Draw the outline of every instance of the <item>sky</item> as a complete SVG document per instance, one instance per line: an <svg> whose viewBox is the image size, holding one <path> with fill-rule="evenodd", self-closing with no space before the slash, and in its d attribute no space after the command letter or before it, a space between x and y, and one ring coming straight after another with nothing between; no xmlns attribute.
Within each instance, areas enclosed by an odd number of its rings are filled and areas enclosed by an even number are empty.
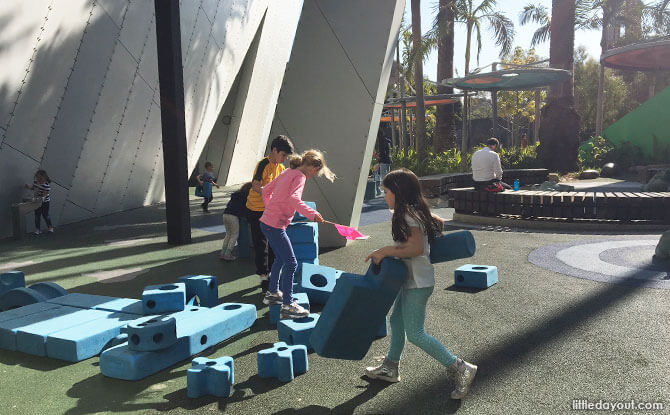
<svg viewBox="0 0 670 415"><path fill-rule="evenodd" d="M515 30L514 47L519 46L529 50L533 33L540 25L528 24L522 27L519 23L519 14L526 4L543 4L550 12L551 8L551 0L498 0L497 10L507 15L515 23ZM493 41L493 31L488 30L487 24L484 24L482 34L482 47L478 65L476 58L476 41L473 35L470 69L483 67L499 60L499 50ZM590 56L597 60L600 55L600 33L597 29L590 31L577 31L575 37L575 47L584 46ZM456 23L454 60L455 70L459 76L463 76L465 63L465 25ZM438 0L421 0L422 32L426 32L432 25L435 17L435 10ZM424 76L431 80L436 81L437 63L437 51L433 51L424 63ZM549 40L535 48L538 55L544 58L549 58ZM411 0L406 0L405 21L411 23ZM479 0L474 0L475 4L479 4Z"/></svg>

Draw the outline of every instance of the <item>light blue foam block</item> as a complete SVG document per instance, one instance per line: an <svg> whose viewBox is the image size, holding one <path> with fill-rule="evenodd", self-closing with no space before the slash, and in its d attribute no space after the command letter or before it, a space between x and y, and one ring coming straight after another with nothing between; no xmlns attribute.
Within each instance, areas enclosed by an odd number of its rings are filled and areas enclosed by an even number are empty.
<svg viewBox="0 0 670 415"><path fill-rule="evenodd" d="M303 215L296 211L296 212L292 220L294 222L307 221L310 219L308 219ZM305 204L311 208L316 210L316 203L312 201L304 201Z"/></svg>
<svg viewBox="0 0 670 415"><path fill-rule="evenodd" d="M126 314L134 314L136 317L144 315L144 311L143 306L141 300L136 299L124 298L115 298L115 299L102 303L92 307L92 309L107 311L118 312Z"/></svg>
<svg viewBox="0 0 670 415"><path fill-rule="evenodd" d="M55 332L73 327L95 320L104 319L112 313L98 310L88 310L80 309L70 313L55 317L42 321L23 326L16 331L16 338L17 350L30 354L40 356L46 356L46 342L48 335Z"/></svg>
<svg viewBox="0 0 670 415"><path fill-rule="evenodd" d="M25 287L25 276L23 272L19 271L9 271L0 274L0 295L12 289L21 287Z"/></svg>
<svg viewBox="0 0 670 415"><path fill-rule="evenodd" d="M16 334L19 329L26 326L73 313L82 310L78 308L61 306L56 306L47 310L0 322L0 348L14 351L17 350L16 341Z"/></svg>
<svg viewBox="0 0 670 415"><path fill-rule="evenodd" d="M45 301L48 298L41 293L30 288L18 287L19 288L14 288L0 295L0 311L5 311L31 304Z"/></svg>
<svg viewBox="0 0 670 415"><path fill-rule="evenodd" d="M297 243L292 245L294 254L298 262L312 262L310 261L318 257L318 244L312 243Z"/></svg>
<svg viewBox="0 0 670 415"><path fill-rule="evenodd" d="M311 334L310 342L317 354L324 357L354 360L361 360L368 351L408 275L407 265L399 259L386 257L382 261L379 267L371 264L365 276L346 273L342 274L322 312L321 316Z"/></svg>
<svg viewBox="0 0 670 415"><path fill-rule="evenodd" d="M61 307L58 305L45 302L40 302L32 304L26 305L25 306L2 312L0 312L0 323L5 321L23 317L45 311L51 309Z"/></svg>
<svg viewBox="0 0 670 415"><path fill-rule="evenodd" d="M55 283L46 281L48 282L41 282L31 285L29 288L40 293L48 299L63 296L68 294L67 290Z"/></svg>
<svg viewBox="0 0 670 415"><path fill-rule="evenodd" d="M142 301L145 314L153 314L175 312L183 310L186 302L186 288L184 283L175 283L171 284L167 284L147 286L142 293Z"/></svg>
<svg viewBox="0 0 670 415"><path fill-rule="evenodd" d="M493 266L466 264L455 270L454 274L455 278L455 285L458 286L473 288L487 288L497 283L498 281L498 272L497 267Z"/></svg>
<svg viewBox="0 0 670 415"><path fill-rule="evenodd" d="M219 397L230 397L232 390L232 386L234 383L234 362L232 357L226 356L215 359L210 359L202 357L195 358L192 362L192 367L187 370L187 396L190 398L196 398L207 395Z"/></svg>
<svg viewBox="0 0 670 415"><path fill-rule="evenodd" d="M280 314L281 304L269 304L269 316L271 324L276 324L280 319ZM310 309L310 304L309 299L306 293L299 293L293 292L292 296L293 296L294 301L297 301L299 305L303 307L308 310Z"/></svg>
<svg viewBox="0 0 670 415"><path fill-rule="evenodd" d="M54 358L71 362L78 362L100 354L105 347L111 344L114 339L121 334L121 330L131 321L135 320L138 316L134 314L120 313L112 313L103 319L95 320L66 329L49 334L46 341L46 352L48 357Z"/></svg>
<svg viewBox="0 0 670 415"><path fill-rule="evenodd" d="M259 351L257 355L258 373L259 377L264 378L276 377L283 382L288 382L293 380L295 375L305 373L309 370L307 351L307 347L303 345L288 345L284 342L277 342L270 348Z"/></svg>
<svg viewBox="0 0 670 415"><path fill-rule="evenodd" d="M312 243L318 245L318 224L315 222L295 222L290 224L286 229L287 235L292 244L305 243Z"/></svg>
<svg viewBox="0 0 670 415"><path fill-rule="evenodd" d="M334 288L338 279L342 273L334 268L313 264L303 263L301 267L301 274L300 278L301 290L307 294L311 302L317 304L326 304L326 303Z"/></svg>
<svg viewBox="0 0 670 415"><path fill-rule="evenodd" d="M81 293L72 293L59 297L46 300L49 303L57 304L88 309L93 309L105 311L120 312L128 314L144 315L144 312L141 301L137 299L121 298Z"/></svg>
<svg viewBox="0 0 670 415"><path fill-rule="evenodd" d="M297 319L286 319L280 320L277 324L278 336L279 340L291 345L301 344L305 346L309 349L312 349L310 341L310 336L321 315L314 313L310 313L308 317Z"/></svg>
<svg viewBox="0 0 670 415"><path fill-rule="evenodd" d="M198 311L190 314L199 318L187 317L188 310L170 315L175 317L177 321L177 342L168 348L152 352L130 350L127 343L107 349L101 354L100 361L101 372L106 376L126 380L138 380L153 374L225 340L234 335L250 327L256 319L256 307L248 304L234 303L224 303L212 308L202 308Z"/></svg>
<svg viewBox="0 0 670 415"><path fill-rule="evenodd" d="M172 316L153 316L155 317L129 322L126 330L129 348L136 351L152 351L164 349L177 342L176 318Z"/></svg>
<svg viewBox="0 0 670 415"><path fill-rule="evenodd" d="M434 239L430 246L430 259L431 263L436 263L471 257L475 254L476 248L474 237L470 231L459 231L446 234Z"/></svg>
<svg viewBox="0 0 670 415"><path fill-rule="evenodd" d="M196 296L198 297L200 306L209 307L215 307L218 303L218 281L215 276L203 275L191 275L187 276L179 277L178 281L185 284L186 288L186 298L190 299Z"/></svg>

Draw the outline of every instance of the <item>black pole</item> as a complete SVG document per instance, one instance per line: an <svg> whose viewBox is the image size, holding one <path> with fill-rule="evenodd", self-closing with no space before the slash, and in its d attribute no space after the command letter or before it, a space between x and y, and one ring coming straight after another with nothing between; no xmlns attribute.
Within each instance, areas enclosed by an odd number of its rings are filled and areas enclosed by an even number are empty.
<svg viewBox="0 0 670 415"><path fill-rule="evenodd" d="M161 116L166 202L166 212L168 244L187 244L191 242L190 218L188 187L187 143L186 138L183 75L181 44L179 0L155 0L158 68L160 90Z"/></svg>

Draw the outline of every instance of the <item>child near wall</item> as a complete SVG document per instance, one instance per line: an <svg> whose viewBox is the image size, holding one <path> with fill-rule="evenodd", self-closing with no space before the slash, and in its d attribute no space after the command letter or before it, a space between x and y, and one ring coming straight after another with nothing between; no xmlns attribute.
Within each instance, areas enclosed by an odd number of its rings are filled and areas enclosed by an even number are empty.
<svg viewBox="0 0 670 415"><path fill-rule="evenodd" d="M251 186L251 182L247 182L237 191L232 193L229 201L223 213L223 222L226 229L226 234L223 240L222 248L220 258L224 260L234 260L238 258L232 254L239 235L239 218L243 217L246 218L247 214L246 202Z"/></svg>
<svg viewBox="0 0 670 415"><path fill-rule="evenodd" d="M25 187L34 191L34 197L42 200L41 206L35 210L35 229L34 234L38 236L41 232L40 228L41 226L41 217L43 217L46 223L49 233L53 233L54 229L49 214L51 181L45 170L39 169L34 176L34 181L32 185L25 184Z"/></svg>

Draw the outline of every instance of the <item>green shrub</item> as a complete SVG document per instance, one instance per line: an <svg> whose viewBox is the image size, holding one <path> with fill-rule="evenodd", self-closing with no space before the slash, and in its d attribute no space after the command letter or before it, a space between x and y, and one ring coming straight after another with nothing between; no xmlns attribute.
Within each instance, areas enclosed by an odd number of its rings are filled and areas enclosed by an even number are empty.
<svg viewBox="0 0 670 415"><path fill-rule="evenodd" d="M614 146L607 141L603 136L597 136L599 137L594 137L584 143L579 147L578 156L579 165L582 170L593 168L599 168L611 158L610 156L614 149Z"/></svg>

